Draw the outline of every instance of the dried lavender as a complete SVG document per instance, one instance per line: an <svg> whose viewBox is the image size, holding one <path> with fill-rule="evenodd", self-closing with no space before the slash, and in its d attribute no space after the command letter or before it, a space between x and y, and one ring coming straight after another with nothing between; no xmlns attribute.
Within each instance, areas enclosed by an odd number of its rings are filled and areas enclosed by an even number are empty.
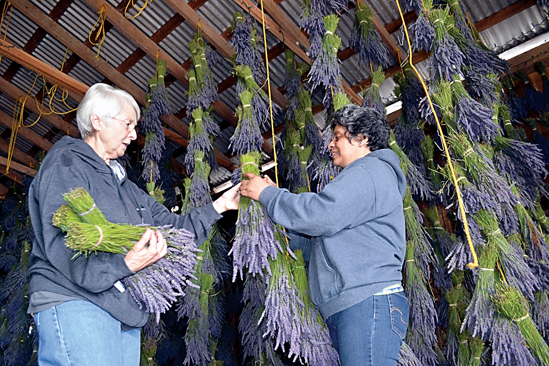
<svg viewBox="0 0 549 366"><path fill-rule="evenodd" d="M543 153L543 158L545 163L549 162L549 141L546 137L539 133L537 129L537 124L536 120L530 118L524 119L524 124L532 130L532 133L534 142Z"/></svg>
<svg viewBox="0 0 549 366"><path fill-rule="evenodd" d="M434 28L430 22L424 10L421 8L418 18L414 24L411 28L413 39L412 46L415 51L424 50L428 52L432 49L435 36L435 32Z"/></svg>
<svg viewBox="0 0 549 366"><path fill-rule="evenodd" d="M259 126L252 113L251 102L253 95L253 93L249 91L244 91L238 95L241 103L237 108L236 113L238 117L239 121L234 133L231 137L229 147L233 153L238 155L247 154L256 151L261 151L263 142L263 138L261 134Z"/></svg>
<svg viewBox="0 0 549 366"><path fill-rule="evenodd" d="M476 271L477 277L477 282L474 292L462 323L461 332L467 327L473 336L477 336L486 341L489 339L493 321L495 309L492 299L496 292L494 272L496 259L496 248L491 245L488 245L483 247L479 257L479 266ZM477 250L480 248L477 246Z"/></svg>
<svg viewBox="0 0 549 366"><path fill-rule="evenodd" d="M234 47L236 56L234 61L238 65L246 65L250 67L253 79L259 83L263 81L266 77L265 67L263 63L262 57L257 48L257 38L256 31L252 23L254 19L250 16L245 18L243 14L237 11L233 16L232 30L233 36L230 41L231 46Z"/></svg>
<svg viewBox="0 0 549 366"><path fill-rule="evenodd" d="M359 64L363 67L370 65L380 65L386 68L390 66L391 62L390 54L386 46L382 41L374 24L372 18L372 10L365 2L357 1L357 7L355 11L355 18L353 31L349 40L349 45L359 56Z"/></svg>
<svg viewBox="0 0 549 366"><path fill-rule="evenodd" d="M455 124L459 132L465 132L473 142L485 141L492 143L497 135L501 135L501 129L493 120L494 111L490 108L484 106L470 97L459 79L454 78L452 85L452 90L455 107Z"/></svg>
<svg viewBox="0 0 549 366"><path fill-rule="evenodd" d="M496 294L494 295L493 300L497 308L498 313L510 319L516 323L530 350L539 363L543 365L549 365L549 347L545 342L537 330L535 325L529 315L528 304L526 299L513 287L506 287L500 286Z"/></svg>
<svg viewBox="0 0 549 366"><path fill-rule="evenodd" d="M254 119L256 120L260 127L267 125L270 119L269 102L269 97L260 87L257 83L252 73L252 69L247 65L236 65L234 68L236 75L239 77L240 85L248 91L252 92L253 94L251 101L251 105ZM272 104L273 108L273 116L275 116L282 110L277 104Z"/></svg>
<svg viewBox="0 0 549 366"><path fill-rule="evenodd" d="M547 343L549 339L549 298L548 293L546 288L544 291L536 292L535 297L536 298L531 307L530 312L532 319L537 326L540 333Z"/></svg>
<svg viewBox="0 0 549 366"><path fill-rule="evenodd" d="M313 151L321 151L321 134L319 128L315 123L314 116L312 110L312 105L311 96L309 92L304 89L298 93L298 97L300 106L305 114L305 140L307 144L313 146Z"/></svg>
<svg viewBox="0 0 549 366"><path fill-rule="evenodd" d="M382 68L378 67L371 75L371 84L364 93L363 98L362 107L370 107L375 109L381 113L385 115L385 104L384 104L379 90L380 86L385 80L385 76Z"/></svg>
<svg viewBox="0 0 549 366"><path fill-rule="evenodd" d="M341 44L341 38L336 35L335 32L340 18L334 13L323 18L326 31L323 37L322 43L322 47L318 56L314 61L309 72L309 80L312 90L321 85L329 91L331 88L342 89L341 76L339 68L339 61L337 58L337 52Z"/></svg>
<svg viewBox="0 0 549 366"><path fill-rule="evenodd" d="M421 366L423 365L406 342L403 342L399 351L398 359L397 364L399 366Z"/></svg>
<svg viewBox="0 0 549 366"><path fill-rule="evenodd" d="M166 67L167 61L158 59L156 71L157 76L149 80L149 85L148 104L144 112L141 121L141 128L145 136L145 144L141 153L143 170L142 175L143 179L147 182L155 182L160 179L160 173L159 166L165 145L165 137L162 125L161 118L170 114L170 110L167 95L164 83L164 77L166 73Z"/></svg>
<svg viewBox="0 0 549 366"><path fill-rule="evenodd" d="M465 60L465 56L457 44L452 36L448 34L447 28L451 28L453 24L452 18L449 13L449 8L443 9L434 9L431 14L432 23L435 30L435 35L431 51L432 53L430 68L434 79L449 80L453 80L454 75L462 75L461 71L464 65Z"/></svg>
<svg viewBox="0 0 549 366"><path fill-rule="evenodd" d="M207 54L208 47L198 32L189 44L189 49L191 53L192 68L189 72L188 78L189 82L188 102L187 111L188 115L200 106L206 111L218 98L217 86L212 77L206 54ZM191 85L196 85L196 89L192 88ZM193 78L196 80L191 80Z"/></svg>
<svg viewBox="0 0 549 366"><path fill-rule="evenodd" d="M491 343L492 353L492 365L502 366L523 365L535 365L536 361L526 345L518 327L514 322L509 319L497 314L494 319L489 342Z"/></svg>
<svg viewBox="0 0 549 366"><path fill-rule="evenodd" d="M422 200L431 200L433 192L433 187L431 182L425 178L425 176L420 173L418 169L405 154L397 143L393 132L391 130L391 136L389 142L389 148L396 153L400 160L400 165L406 177L407 183L413 194L417 196Z"/></svg>
<svg viewBox="0 0 549 366"><path fill-rule="evenodd" d="M237 221L236 224L236 232L232 247L228 255L233 255L233 282L235 281L238 273L243 279L244 269L247 268L249 274L263 276L265 271L271 276L268 258L275 259L279 252L283 251L275 235L276 230L274 224L266 213L265 208L256 201L242 196L240 201ZM260 152L253 152L241 156L241 168L242 174L249 172L259 175Z"/></svg>
<svg viewBox="0 0 549 366"><path fill-rule="evenodd" d="M205 131L202 124L205 114L200 106L192 111L192 121L189 127L190 138L184 161L185 166L188 174L193 174L195 168L194 163L196 158L195 156L196 152L201 152L203 157L207 157L208 164L214 168L218 166L215 157L214 150L210 136L212 136Z"/></svg>
<svg viewBox="0 0 549 366"><path fill-rule="evenodd" d="M202 207L212 202L212 199L210 194L209 175L211 170L209 165L204 160L204 153L199 151L195 152L195 159L194 170L188 196L189 198L189 203L190 207Z"/></svg>

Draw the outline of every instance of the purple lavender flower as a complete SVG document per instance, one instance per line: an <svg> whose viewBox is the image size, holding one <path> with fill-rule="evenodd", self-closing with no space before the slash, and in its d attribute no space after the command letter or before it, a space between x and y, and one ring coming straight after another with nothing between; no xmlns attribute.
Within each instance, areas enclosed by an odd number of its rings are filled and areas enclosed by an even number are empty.
<svg viewBox="0 0 549 366"><path fill-rule="evenodd" d="M411 31L413 35L413 42L412 46L415 51L424 50L427 52L429 52L433 46L433 41L435 37L435 32L433 27L427 18L424 11L421 11L418 18L412 27Z"/></svg>
<svg viewBox="0 0 549 366"><path fill-rule="evenodd" d="M458 131L467 133L473 142L484 141L492 143L494 141L495 137L501 134L501 130L498 125L495 124L492 118L494 113L492 109L484 106L480 103L465 95L459 94L457 97L455 107L455 122L458 128Z"/></svg>
<svg viewBox="0 0 549 366"><path fill-rule="evenodd" d="M465 56L453 38L446 33L439 41L435 36L430 64L430 67L432 71L433 79L452 80L455 75L461 75L461 70L464 65Z"/></svg>
<svg viewBox="0 0 549 366"><path fill-rule="evenodd" d="M537 362L530 352L522 335L517 325L509 319L497 314L494 319L489 340L492 346L492 365L504 366L519 365L535 365Z"/></svg>
<svg viewBox="0 0 549 366"><path fill-rule="evenodd" d="M372 64L376 65L379 64L385 68L389 67L391 63L388 48L381 40L372 20L372 9L365 3L358 3L359 5L355 12L355 20L353 30L349 41L349 45L359 56L359 63L362 67L366 67Z"/></svg>
<svg viewBox="0 0 549 366"><path fill-rule="evenodd" d="M236 12L233 16L233 36L229 43L234 47L236 55L235 62L239 65L246 65L250 66L254 80L255 80L259 83L266 78L265 69L261 55L256 47L255 30L253 27L251 15L244 18L241 12Z"/></svg>

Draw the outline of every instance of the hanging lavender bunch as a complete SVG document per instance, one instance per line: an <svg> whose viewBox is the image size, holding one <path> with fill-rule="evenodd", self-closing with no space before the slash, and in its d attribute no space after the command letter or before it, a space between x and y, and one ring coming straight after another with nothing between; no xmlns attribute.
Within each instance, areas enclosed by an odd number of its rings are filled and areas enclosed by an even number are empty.
<svg viewBox="0 0 549 366"><path fill-rule="evenodd" d="M537 330L535 325L529 315L528 302L515 288L500 286L496 294L494 295L493 300L497 308L498 313L512 320L518 327L531 352L541 365L549 365L549 347L545 342Z"/></svg>
<svg viewBox="0 0 549 366"><path fill-rule="evenodd" d="M418 169L410 160L402 150L396 141L393 131L391 131L389 146L391 150L396 153L400 160L400 165L406 177L407 183L413 194L417 196L422 200L432 200L433 188L432 183L426 179L424 175L420 173Z"/></svg>
<svg viewBox="0 0 549 366"><path fill-rule="evenodd" d="M493 120L494 111L490 108L484 106L470 97L459 79L454 77L454 81L452 84L453 99L455 104L455 124L459 132L465 132L473 142L485 141L491 143L494 141L495 137L501 135L501 129Z"/></svg>
<svg viewBox="0 0 549 366"><path fill-rule="evenodd" d="M322 20L325 16L329 15L332 11L330 6L326 0L304 0L303 2L305 7L300 24L300 28L304 28L309 36L310 47L308 53L309 56L314 63L322 47L322 39L326 31L325 25Z"/></svg>
<svg viewBox="0 0 549 366"><path fill-rule="evenodd" d="M271 338L263 338L266 327L264 322L259 323L258 321L263 311L263 307L266 300L267 278L263 276L254 276L248 273L245 280L242 301L245 305L240 315L238 328L241 335L241 340L243 348L243 356L245 359L250 358L256 362L261 363L270 362L272 366L283 366L283 364L275 352L273 343Z"/></svg>
<svg viewBox="0 0 549 366"><path fill-rule="evenodd" d="M238 76L241 83L247 90L253 93L251 104L254 119L256 120L260 127L268 125L268 121L270 121L270 111L269 106L270 104L268 95L264 92L256 82L252 74L252 70L249 66L241 65L236 65L234 68L236 75ZM273 117L277 115L282 109L276 104L272 104L273 110Z"/></svg>
<svg viewBox="0 0 549 366"><path fill-rule="evenodd" d="M141 122L141 128L146 137L144 146L142 152L142 163L143 169L142 178L147 182L155 182L160 179L159 163L162 158L162 153L165 146L165 137L160 118L169 114L169 106L167 102L166 90L164 86L164 76L166 73L166 61L158 59L157 72L157 77L149 80L150 93L149 94L149 103L143 114Z"/></svg>
<svg viewBox="0 0 549 366"><path fill-rule="evenodd" d="M402 102L402 108L406 121L411 124L418 124L421 119L418 108L418 106L424 94L424 90L420 81L415 74L407 62L403 67L403 71L396 74L393 79L398 84L395 88L395 93L397 97L399 97Z"/></svg>
<svg viewBox="0 0 549 366"><path fill-rule="evenodd" d="M495 366L532 365L537 363L525 343L522 335L516 324L509 319L497 314L494 320L489 341L492 346L492 360L491 364Z"/></svg>
<svg viewBox="0 0 549 366"><path fill-rule="evenodd" d="M399 351L397 366L421 366L423 365L406 342L403 342Z"/></svg>
<svg viewBox="0 0 549 366"><path fill-rule="evenodd" d="M192 122L189 127L190 138L185 157L184 162L185 167L188 174L193 174L195 168L194 163L196 159L195 154L197 152L201 152L206 157L210 167L217 167L217 163L215 159L214 149L208 133L203 129L202 124L205 115L201 107L193 110L192 115Z"/></svg>
<svg viewBox="0 0 549 366"><path fill-rule="evenodd" d="M327 326L309 297L309 291L308 282L303 255L301 250L295 250L295 260L290 260L291 270L293 275L294 283L301 301L304 305L300 310L299 317L301 320L301 330L302 336L299 353L299 359L302 364L307 364L312 366L331 365L337 366L340 365L339 355L333 347Z"/></svg>
<svg viewBox="0 0 549 366"><path fill-rule="evenodd" d="M521 203L519 203L514 207L518 216L520 225L520 232L526 248L525 249L527 255L532 261L548 263L549 261L549 247L542 232L540 232L537 225ZM537 276L541 279L542 276Z"/></svg>
<svg viewBox="0 0 549 366"><path fill-rule="evenodd" d="M233 282L235 281L238 273L243 279L244 268L248 268L248 273L253 276L265 276L264 271L271 276L268 258L275 259L278 253L283 251L275 235L276 230L277 230L263 207L256 201L243 197L240 201L237 221L236 224L236 232L232 248L228 254L233 256ZM242 174L249 172L259 175L260 174L258 166L260 161L260 152L253 152L241 156L241 168Z"/></svg>
<svg viewBox="0 0 549 366"><path fill-rule="evenodd" d="M494 163L500 174L510 182L515 184L520 192L520 199L524 206L533 209L539 194L546 196L547 194L543 180L547 175L545 164L541 150L533 144L498 136L495 140L495 144Z"/></svg>
<svg viewBox="0 0 549 366"><path fill-rule="evenodd" d="M496 259L496 248L490 245L483 247L479 259L479 266L477 271L476 269L477 281L476 286L465 316L462 323L461 332L467 327L473 336L478 336L482 339L487 341L489 338L495 311L495 307L492 302L492 298L496 293L494 272Z"/></svg>
<svg viewBox="0 0 549 366"><path fill-rule="evenodd" d="M194 74L199 89L198 94L193 96L194 104L200 105L205 110L218 99L217 85L212 78L206 55L206 51L207 47L199 33L194 35L193 39L189 44L189 49L191 53L191 57Z"/></svg>
<svg viewBox="0 0 549 366"><path fill-rule="evenodd" d="M311 85L311 89L314 90L317 86L321 85L329 91L330 88L335 88L338 90L342 88L341 80L341 76L339 68L339 61L337 57L337 52L341 44L341 38L336 35L335 32L340 18L334 14L324 17L323 19L326 29L322 42L322 48L318 56L314 61L309 72L309 81ZM326 101L326 96L324 102Z"/></svg>
<svg viewBox="0 0 549 366"><path fill-rule="evenodd" d="M405 292L408 300L410 317L405 341L423 365L428 365L433 366L437 364L436 359L436 354L433 347L436 343L436 335L435 331L437 318L433 297L429 292L426 286L425 276L415 263L416 249L412 243L407 243L404 271L406 279L405 282Z"/></svg>
<svg viewBox="0 0 549 366"><path fill-rule="evenodd" d="M233 36L229 43L235 50L235 58L234 62L238 65L246 65L250 67L254 80L258 82L265 80L266 76L265 67L262 60L262 57L257 48L256 32L252 24L253 18L250 16L245 19L243 14L237 11L233 16L232 30Z"/></svg>
<svg viewBox="0 0 549 366"><path fill-rule="evenodd" d="M189 189L189 203L190 207L202 207L212 202L212 199L210 193L210 186L208 180L211 169L209 165L204 160L204 152L196 151L194 155L195 157L195 164L191 183Z"/></svg>
<svg viewBox="0 0 549 366"><path fill-rule="evenodd" d="M385 105L381 97L379 89L381 84L385 81L385 76L382 68L378 67L371 75L371 84L364 93L363 98L362 107L370 107L375 109L381 113L381 114L385 114Z"/></svg>
<svg viewBox="0 0 549 366"><path fill-rule="evenodd" d="M430 66L433 80L439 79L444 80L453 80L454 75L462 75L461 73L466 57L456 43L453 37L448 33L447 28L453 27L453 21L448 8L443 9L434 9L431 14L432 23L435 29L435 36L432 49L431 50L432 54Z"/></svg>
<svg viewBox="0 0 549 366"><path fill-rule="evenodd" d="M288 158L287 161L287 169L285 179L288 183L291 190L295 193L298 187L300 187L301 177L301 166L299 157L300 145L301 140L299 131L291 127L286 130L286 154Z"/></svg>
<svg viewBox="0 0 549 366"><path fill-rule="evenodd" d="M532 319L537 326L540 333L547 343L548 342L549 336L549 298L547 290L536 292L535 296L536 298L532 305L530 311Z"/></svg>
<svg viewBox="0 0 549 366"><path fill-rule="evenodd" d="M543 155L544 162L547 164L549 163L549 141L546 137L539 133L537 129L537 124L536 120L531 118L524 119L524 124L532 130L533 139L536 144L541 151Z"/></svg>
<svg viewBox="0 0 549 366"><path fill-rule="evenodd" d="M301 62L297 63L295 59L295 53L289 49L285 49L284 53L286 57L286 76L284 82L284 87L288 99L291 100L295 97L302 88L302 84L301 79L304 75L309 66L305 63Z"/></svg>
<svg viewBox="0 0 549 366"><path fill-rule="evenodd" d="M286 353L285 348L285 344L289 344L290 348L287 355L295 361L300 354L301 350L301 344L303 340L302 329L302 320L299 313L303 313L305 306L298 293L291 276L291 271L285 255L278 255L275 260L270 259L270 276L268 282L266 298L263 312L258 323L265 322L266 330L262 337L269 337L274 339L274 350L281 348L282 352ZM283 237L278 239L286 240Z"/></svg>
<svg viewBox="0 0 549 366"><path fill-rule="evenodd" d="M254 119L251 106L251 102L253 94L249 91L244 91L238 95L241 103L238 107L236 111L239 121L234 133L231 137L229 147L233 153L238 155L250 153L256 151L261 151L263 143L263 139L257 121Z"/></svg>
<svg viewBox="0 0 549 366"><path fill-rule="evenodd" d="M304 89L298 93L298 97L300 106L305 114L305 135L307 144L313 146L313 152L317 152L321 150L321 133L318 127L315 122L314 117L312 110L312 105L311 96L309 92Z"/></svg>
<svg viewBox="0 0 549 366"><path fill-rule="evenodd" d="M432 49L435 36L435 31L433 25L429 21L428 17L423 9L421 9L418 18L411 28L412 36L413 40L412 45L414 51L424 50L428 52ZM427 9L427 1L424 1L426 7Z"/></svg>
<svg viewBox="0 0 549 366"><path fill-rule="evenodd" d="M349 45L359 56L359 64L363 67L370 65L380 65L387 69L391 64L390 54L386 46L382 41L374 24L372 18L372 9L364 2L357 0L357 7L355 11L355 19L353 31L349 40Z"/></svg>
<svg viewBox="0 0 549 366"><path fill-rule="evenodd" d="M498 80L498 76L495 74L485 74L475 68L469 67L465 69L465 79L471 95L473 97L486 107L492 108L499 103L500 92L501 86Z"/></svg>

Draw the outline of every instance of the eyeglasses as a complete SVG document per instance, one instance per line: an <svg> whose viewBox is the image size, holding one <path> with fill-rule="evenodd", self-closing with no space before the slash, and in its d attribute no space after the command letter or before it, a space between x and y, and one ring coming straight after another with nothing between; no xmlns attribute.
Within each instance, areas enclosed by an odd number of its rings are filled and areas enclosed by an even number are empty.
<svg viewBox="0 0 549 366"><path fill-rule="evenodd" d="M136 128L137 124L137 122L132 120L125 120L119 119L115 117L110 117L110 118L121 122L126 125L126 129L131 132L132 131Z"/></svg>

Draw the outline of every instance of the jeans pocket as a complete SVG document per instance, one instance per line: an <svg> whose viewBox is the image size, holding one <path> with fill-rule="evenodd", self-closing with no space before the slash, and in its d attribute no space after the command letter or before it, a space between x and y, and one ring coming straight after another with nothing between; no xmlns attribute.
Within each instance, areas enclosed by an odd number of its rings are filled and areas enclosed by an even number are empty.
<svg viewBox="0 0 549 366"><path fill-rule="evenodd" d="M401 337L402 341L404 339L406 332L408 323L409 313L408 302L404 293L405 292L396 292L398 293L389 294L388 297L390 307L391 317L391 322L392 330Z"/></svg>

